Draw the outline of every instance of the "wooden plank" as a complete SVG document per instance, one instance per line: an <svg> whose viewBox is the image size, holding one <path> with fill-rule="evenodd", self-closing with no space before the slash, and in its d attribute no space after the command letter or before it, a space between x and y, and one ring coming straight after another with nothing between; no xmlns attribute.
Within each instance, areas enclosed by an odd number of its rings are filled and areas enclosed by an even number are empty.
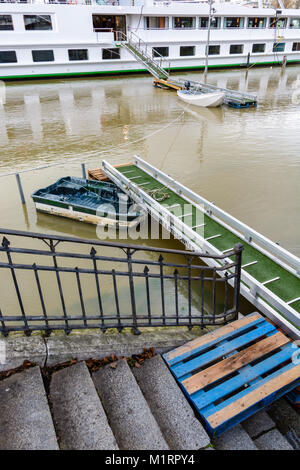
<svg viewBox="0 0 300 470"><path fill-rule="evenodd" d="M217 409L213 404L229 394L233 394L231 401L227 404L239 399L240 395L236 396L236 391L244 387L244 385L254 381L258 383L257 378L259 381L262 375L269 373L274 369L274 364L282 364L285 362L290 360L294 350L291 343L289 343L280 350L264 360L254 365L246 367L240 370L238 374L222 383L213 387L208 391L204 392L204 390L197 392L190 397L192 401L200 412L204 417L213 414L214 407L216 412L223 407L220 405ZM246 388L245 394L249 392ZM225 407L226 403L222 406ZM207 408L209 404L209 410Z"/></svg>
<svg viewBox="0 0 300 470"><path fill-rule="evenodd" d="M276 331L272 325L264 321L259 327L238 337L220 344L215 348L186 362L181 362L171 367L171 369L175 376L179 378L191 373L195 370L199 369L212 362L248 344L252 341L258 340L272 331Z"/></svg>
<svg viewBox="0 0 300 470"><path fill-rule="evenodd" d="M198 390L199 390L225 376L228 375L256 359L286 344L291 341L283 334L279 332L262 340L232 356L184 380L182 384L190 395Z"/></svg>
<svg viewBox="0 0 300 470"><path fill-rule="evenodd" d="M215 330L214 331L189 342L182 346L181 346L166 354L165 357L168 360L172 360L180 356L190 353L197 348L204 345L209 343L214 340L220 338L226 334L233 332L239 328L250 324L259 319L263 318L259 313L255 313L247 316L241 319L235 321L225 326Z"/></svg>
<svg viewBox="0 0 300 470"><path fill-rule="evenodd" d="M95 180L102 181L109 181L109 179L105 173L104 174L101 168L94 168L96 169L92 169L88 170L88 173L89 177ZM124 167L133 165L132 161L127 163L125 163L114 165L115 169L116 168Z"/></svg>
<svg viewBox="0 0 300 470"><path fill-rule="evenodd" d="M300 378L300 365L297 365L267 382L253 391L230 404L224 408L211 415L206 418L212 428L215 429L223 423L229 420L272 394Z"/></svg>
<svg viewBox="0 0 300 470"><path fill-rule="evenodd" d="M182 87L175 84L167 80L159 79L155 79L154 82L156 84L161 84L169 88L171 88L175 90L181 90L182 88Z"/></svg>

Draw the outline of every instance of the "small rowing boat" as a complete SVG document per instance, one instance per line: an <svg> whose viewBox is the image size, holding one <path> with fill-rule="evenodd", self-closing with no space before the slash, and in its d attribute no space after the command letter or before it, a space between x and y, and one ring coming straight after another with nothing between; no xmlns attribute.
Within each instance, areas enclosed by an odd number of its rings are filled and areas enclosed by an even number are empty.
<svg viewBox="0 0 300 470"><path fill-rule="evenodd" d="M217 107L223 104L224 100L225 94L221 92L199 92L201 91L196 92L189 90L178 90L177 93L178 97L183 101L189 104L202 107Z"/></svg>
<svg viewBox="0 0 300 470"><path fill-rule="evenodd" d="M114 183L105 181L95 181L68 176L58 180L57 182L45 188L35 191L32 196L37 211L68 218L88 223L99 225L116 226L117 228L126 227L133 227L138 225L144 216L143 212L139 210L132 200L117 187Z"/></svg>

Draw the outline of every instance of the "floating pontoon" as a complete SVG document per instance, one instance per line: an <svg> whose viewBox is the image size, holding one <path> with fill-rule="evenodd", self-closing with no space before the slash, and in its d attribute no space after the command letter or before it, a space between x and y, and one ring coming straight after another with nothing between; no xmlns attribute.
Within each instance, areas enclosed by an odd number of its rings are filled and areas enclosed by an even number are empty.
<svg viewBox="0 0 300 470"><path fill-rule="evenodd" d="M176 181L169 176L136 156L131 165L115 168L104 160L102 164L102 170L109 178L152 215L157 220L170 231L190 249L199 251L199 249L216 254L223 254L232 249L236 243L242 243L244 247L241 280L241 294L269 318L296 339L300 339L300 259L286 250L197 194ZM167 195L168 199L161 201L156 200L155 194L158 190ZM180 215L176 215L186 204L190 204L190 213ZM228 257L227 262L231 261Z"/></svg>

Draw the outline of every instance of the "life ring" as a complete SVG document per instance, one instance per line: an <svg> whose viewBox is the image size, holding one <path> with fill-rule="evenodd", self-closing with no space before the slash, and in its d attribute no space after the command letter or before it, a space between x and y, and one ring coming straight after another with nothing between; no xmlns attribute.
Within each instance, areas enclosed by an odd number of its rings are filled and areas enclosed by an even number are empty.
<svg viewBox="0 0 300 470"><path fill-rule="evenodd" d="M77 5L77 0L67 0L67 2L68 4Z"/></svg>

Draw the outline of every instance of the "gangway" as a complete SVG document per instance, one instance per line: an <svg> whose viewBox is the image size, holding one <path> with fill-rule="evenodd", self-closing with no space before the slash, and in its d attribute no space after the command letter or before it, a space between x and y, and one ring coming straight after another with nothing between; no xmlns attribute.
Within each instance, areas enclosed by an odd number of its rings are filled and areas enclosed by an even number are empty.
<svg viewBox="0 0 300 470"><path fill-rule="evenodd" d="M152 74L154 78L154 83L171 89L180 90L185 88L185 84L188 80L191 91L196 92L200 91L204 93L215 91L223 92L225 96L224 103L232 107L240 108L241 107L257 106L257 99L256 95L246 93L219 87L209 84L187 79L170 79L170 61L166 61L166 59L157 52L155 53L155 57L152 56L152 46L149 52L149 46L137 35L131 31L126 34L120 31L116 31L116 40L115 42L118 47L123 47Z"/></svg>
<svg viewBox="0 0 300 470"><path fill-rule="evenodd" d="M132 164L115 168L105 161L102 162L102 171L126 193L146 210L152 217L158 221L177 238L183 242L189 250L199 251L199 249L215 254L226 254L237 243L244 244L241 278L241 294L270 319L295 339L300 339L300 259L280 246L254 230L194 192L190 190L163 172L154 167L135 155ZM168 195L164 200L158 201L154 194L156 190ZM187 203L189 208L189 213L182 212ZM213 261L211 266L220 266ZM227 264L231 262L230 258L226 258Z"/></svg>

